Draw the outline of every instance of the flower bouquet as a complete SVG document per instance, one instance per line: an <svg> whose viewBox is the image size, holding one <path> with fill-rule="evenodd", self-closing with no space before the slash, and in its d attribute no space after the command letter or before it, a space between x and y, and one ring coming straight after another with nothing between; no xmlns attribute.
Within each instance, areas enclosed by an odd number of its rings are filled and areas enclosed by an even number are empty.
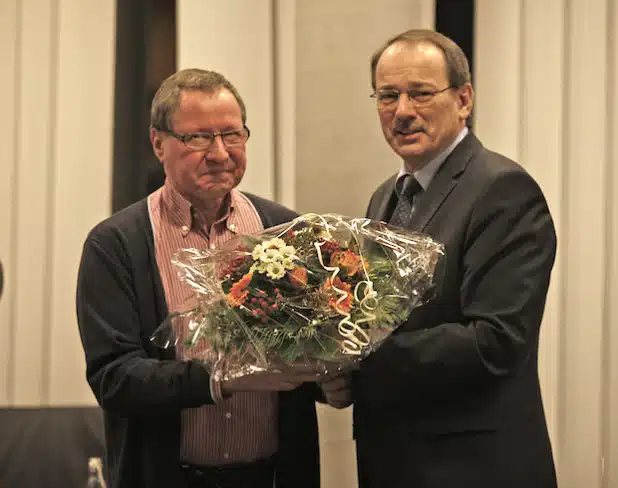
<svg viewBox="0 0 618 488"><path fill-rule="evenodd" d="M179 270L179 276L195 291L194 304L186 310L173 313L155 335L157 342L180 347L182 358L203 360L219 378L224 379L261 371L274 371L296 365L315 366L315 371L325 374L345 368L375 350L409 315L411 311L429 299L436 284L436 270L444 250L442 245L426 235L407 231L368 219L353 219L331 214L321 215L307 214L257 234L237 236L216 250L185 249L178 252L173 261Z"/></svg>

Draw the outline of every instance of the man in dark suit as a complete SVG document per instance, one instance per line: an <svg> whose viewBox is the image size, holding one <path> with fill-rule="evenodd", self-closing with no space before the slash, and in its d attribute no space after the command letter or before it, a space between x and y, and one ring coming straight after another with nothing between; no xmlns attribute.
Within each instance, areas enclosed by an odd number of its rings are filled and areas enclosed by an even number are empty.
<svg viewBox="0 0 618 488"><path fill-rule="evenodd" d="M539 332L556 249L556 237L548 206L539 186L520 165L488 149L465 127L474 102L467 57L453 41L433 31L411 30L390 40L371 58L372 83L383 133L389 145L403 160L402 169L379 186L370 200L367 217L427 233L445 244L446 256L436 298L416 311L379 350L367 358L353 380L354 422L361 488L552 488L557 484L538 377Z"/></svg>

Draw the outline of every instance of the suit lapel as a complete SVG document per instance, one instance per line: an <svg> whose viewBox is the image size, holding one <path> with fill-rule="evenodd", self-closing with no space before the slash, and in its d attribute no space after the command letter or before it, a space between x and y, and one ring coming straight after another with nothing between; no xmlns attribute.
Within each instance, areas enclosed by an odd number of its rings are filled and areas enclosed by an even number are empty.
<svg viewBox="0 0 618 488"><path fill-rule="evenodd" d="M423 231L447 197L456 186L460 176L463 172L472 156L482 147L480 141L470 132L453 151L444 162L430 183L428 188L418 197L415 203L415 208L411 218L410 229L419 231Z"/></svg>

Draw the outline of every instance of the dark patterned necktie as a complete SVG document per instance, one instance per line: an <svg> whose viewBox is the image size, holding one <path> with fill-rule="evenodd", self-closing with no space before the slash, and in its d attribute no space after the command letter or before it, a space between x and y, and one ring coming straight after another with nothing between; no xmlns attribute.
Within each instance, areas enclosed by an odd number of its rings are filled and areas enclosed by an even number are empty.
<svg viewBox="0 0 618 488"><path fill-rule="evenodd" d="M396 182L396 192L398 196L398 202L389 222L389 224L400 227L407 228L411 220L413 205L413 199L415 195L422 191L422 187L415 177L412 175L406 174Z"/></svg>

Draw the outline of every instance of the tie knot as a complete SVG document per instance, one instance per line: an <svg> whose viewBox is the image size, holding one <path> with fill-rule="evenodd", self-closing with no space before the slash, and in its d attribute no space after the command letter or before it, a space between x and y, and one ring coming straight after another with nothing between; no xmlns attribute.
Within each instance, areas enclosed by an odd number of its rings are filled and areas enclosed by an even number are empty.
<svg viewBox="0 0 618 488"><path fill-rule="evenodd" d="M397 183L399 190L400 196L408 199L412 199L416 194L422 191L422 187L416 178L412 175L406 173Z"/></svg>

